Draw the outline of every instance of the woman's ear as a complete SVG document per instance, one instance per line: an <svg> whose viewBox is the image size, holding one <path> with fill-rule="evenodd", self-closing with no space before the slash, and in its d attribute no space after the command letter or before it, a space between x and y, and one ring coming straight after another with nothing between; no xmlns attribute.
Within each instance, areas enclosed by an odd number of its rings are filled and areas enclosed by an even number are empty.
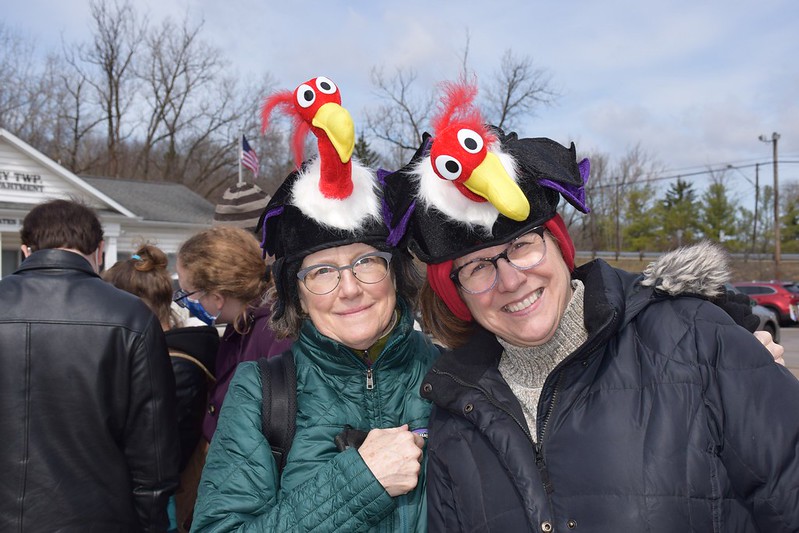
<svg viewBox="0 0 799 533"><path fill-rule="evenodd" d="M308 315L307 306L305 299L305 297L301 290L299 292L298 297L300 304L301 311L306 315Z"/></svg>
<svg viewBox="0 0 799 533"><path fill-rule="evenodd" d="M225 296L219 293L215 292L210 292L206 294L207 299L213 302L217 314L222 310L226 302Z"/></svg>

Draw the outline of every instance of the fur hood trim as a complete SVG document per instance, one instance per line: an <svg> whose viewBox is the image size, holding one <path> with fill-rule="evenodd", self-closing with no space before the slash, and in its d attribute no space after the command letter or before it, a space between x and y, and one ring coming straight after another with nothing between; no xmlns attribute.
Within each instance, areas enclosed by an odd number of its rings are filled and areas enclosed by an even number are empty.
<svg viewBox="0 0 799 533"><path fill-rule="evenodd" d="M724 284L730 280L729 256L725 249L718 244L708 241L702 241L694 245L679 248L665 254L648 266L643 273L642 285L654 288L667 294L672 295L691 293L710 298L718 296L724 293Z"/></svg>

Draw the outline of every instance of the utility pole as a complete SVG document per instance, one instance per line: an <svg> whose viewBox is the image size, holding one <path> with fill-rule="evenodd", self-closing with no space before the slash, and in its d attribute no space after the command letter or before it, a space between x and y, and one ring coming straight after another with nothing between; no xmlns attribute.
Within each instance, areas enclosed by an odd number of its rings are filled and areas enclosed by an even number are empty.
<svg viewBox="0 0 799 533"><path fill-rule="evenodd" d="M781 135L774 131L769 139L766 135L760 135L759 140L763 142L771 142L773 150L773 164L774 196L774 225L775 237L774 260L774 279L777 280L781 279L780 273L781 251L780 225L779 214L779 200L778 177L778 151L777 144Z"/></svg>
<svg viewBox="0 0 799 533"><path fill-rule="evenodd" d="M754 212L753 233L752 252L755 253L755 249L757 244L757 228L758 218L759 196L759 169L760 163L756 163L755 168L755 207Z"/></svg>
<svg viewBox="0 0 799 533"><path fill-rule="evenodd" d="M728 163L727 168L736 170L746 181L755 187L755 200L753 220L753 225L751 249L751 253L755 253L757 234L758 211L759 197L759 167L760 163L755 163L755 180L754 184L739 168Z"/></svg>
<svg viewBox="0 0 799 533"><path fill-rule="evenodd" d="M619 178L617 178L615 184L615 219L615 229L616 253L615 255L617 262L620 256L621 242L620 215L620 203Z"/></svg>

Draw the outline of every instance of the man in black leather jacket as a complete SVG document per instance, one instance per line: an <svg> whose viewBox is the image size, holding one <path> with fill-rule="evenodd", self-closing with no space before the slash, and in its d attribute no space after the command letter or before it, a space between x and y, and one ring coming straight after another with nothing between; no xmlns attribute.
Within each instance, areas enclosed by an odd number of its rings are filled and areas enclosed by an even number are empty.
<svg viewBox="0 0 799 533"><path fill-rule="evenodd" d="M7 531L167 531L166 503L177 484L179 453L175 414L174 379L160 323L141 300L102 281L97 274L103 253L102 228L93 211L72 201L57 200L38 205L25 217L21 231L24 262L16 272L0 281L0 488L0 522Z"/></svg>

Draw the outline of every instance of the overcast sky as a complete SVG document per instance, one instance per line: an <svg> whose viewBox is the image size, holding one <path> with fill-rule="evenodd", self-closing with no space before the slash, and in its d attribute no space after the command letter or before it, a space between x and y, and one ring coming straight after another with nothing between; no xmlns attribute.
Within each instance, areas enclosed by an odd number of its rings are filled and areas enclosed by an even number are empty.
<svg viewBox="0 0 799 533"><path fill-rule="evenodd" d="M532 57L536 66L550 71L552 83L561 95L555 106L544 108L517 130L523 136L548 136L565 144L574 140L580 152L601 151L617 159L636 143L669 171L688 172L693 169L771 161L771 144L758 141L758 135L779 132L780 183L799 179L799 157L799 3L795 0L628 1L448 0L361 1L187 0L134 0L135 8L155 22L168 15L180 20L187 9L191 19L205 20L203 35L233 59L232 69L243 76L259 77L266 70L285 88L291 89L304 80L324 73L341 87L345 104L358 122L365 107L376 103L368 77L372 66L415 68L420 82L433 88L435 82L456 77L467 30L471 36L470 65L484 76L493 71L506 49ZM4 3L3 22L38 40L42 49L56 48L62 35L69 43L86 38L90 30L88 0L24 0ZM771 179L770 167L760 179Z"/></svg>

